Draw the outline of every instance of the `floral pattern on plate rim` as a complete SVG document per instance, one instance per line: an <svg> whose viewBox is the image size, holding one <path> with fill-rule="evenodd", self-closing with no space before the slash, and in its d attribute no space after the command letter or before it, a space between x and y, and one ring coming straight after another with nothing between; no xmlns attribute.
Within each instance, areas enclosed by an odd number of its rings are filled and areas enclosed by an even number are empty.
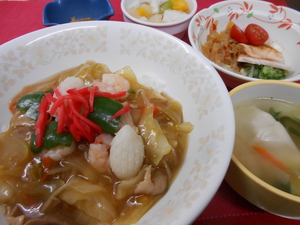
<svg viewBox="0 0 300 225"><path fill-rule="evenodd" d="M0 88L0 98L11 88L15 85L17 79L25 79L26 76L30 75L30 72L35 70L37 67L50 64L55 58L58 59L71 55L75 55L94 52L107 52L107 36L106 38L107 27L97 27L94 29L89 29L89 32L78 32L78 30L70 30L62 32L58 32L26 44L17 46L13 49L11 49L7 52L3 52L0 56Z"/></svg>

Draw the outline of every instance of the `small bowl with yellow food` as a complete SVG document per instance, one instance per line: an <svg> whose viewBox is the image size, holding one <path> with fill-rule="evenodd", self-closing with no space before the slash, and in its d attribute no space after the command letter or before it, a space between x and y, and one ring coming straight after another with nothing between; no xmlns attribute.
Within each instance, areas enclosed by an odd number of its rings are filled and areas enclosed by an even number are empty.
<svg viewBox="0 0 300 225"><path fill-rule="evenodd" d="M125 22L141 24L147 26L152 27L170 34L182 39L186 32L191 19L197 11L197 0L167 0L161 3L163 1L146 1L142 3L136 0L121 0L121 8L123 13L123 17Z"/></svg>

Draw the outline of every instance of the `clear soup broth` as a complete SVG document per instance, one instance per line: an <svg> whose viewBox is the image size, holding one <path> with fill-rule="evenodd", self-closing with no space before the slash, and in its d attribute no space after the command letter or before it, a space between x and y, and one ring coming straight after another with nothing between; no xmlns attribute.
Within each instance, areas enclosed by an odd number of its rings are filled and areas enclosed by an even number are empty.
<svg viewBox="0 0 300 225"><path fill-rule="evenodd" d="M265 97L267 98L262 98L252 99L234 104L236 127L236 137L234 149L234 154L241 163L254 174L269 184L286 192L300 196L300 109L300 105L285 100Z"/></svg>

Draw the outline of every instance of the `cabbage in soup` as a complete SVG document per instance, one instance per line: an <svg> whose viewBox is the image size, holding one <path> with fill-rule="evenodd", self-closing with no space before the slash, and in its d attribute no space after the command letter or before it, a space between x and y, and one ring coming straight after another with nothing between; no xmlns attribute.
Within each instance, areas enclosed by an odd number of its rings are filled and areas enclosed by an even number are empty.
<svg viewBox="0 0 300 225"><path fill-rule="evenodd" d="M292 194L300 196L300 109L300 105L280 99L270 98L258 98L237 103L234 105L236 125L236 137L234 149L234 154L241 163L254 174L266 182L275 187Z"/></svg>
<svg viewBox="0 0 300 225"><path fill-rule="evenodd" d="M90 61L76 67L63 71L43 81L26 87L12 99L9 108L13 114L8 131L0 133L0 202L9 223L21 225L44 224L73 225L116 224L131 224L136 222L166 193L182 164L188 141L188 135L194 127L188 122L183 122L182 108L179 102L162 93L157 92L138 83L133 71L127 66L113 74L106 65Z"/></svg>

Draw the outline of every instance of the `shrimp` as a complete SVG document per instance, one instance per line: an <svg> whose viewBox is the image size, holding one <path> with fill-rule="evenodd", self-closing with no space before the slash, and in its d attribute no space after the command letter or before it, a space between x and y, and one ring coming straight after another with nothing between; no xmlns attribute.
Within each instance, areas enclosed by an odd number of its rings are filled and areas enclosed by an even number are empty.
<svg viewBox="0 0 300 225"><path fill-rule="evenodd" d="M62 95L66 95L68 90L71 89L76 88L78 90L84 87L84 83L80 78L76 77L68 77L60 83L58 87L57 87L60 92Z"/></svg>
<svg viewBox="0 0 300 225"><path fill-rule="evenodd" d="M102 80L100 81L99 79L93 81L93 86L98 86L100 91L105 92L107 92L113 94L124 91L128 91L130 89L130 85L129 81L122 77L121 75L117 74L110 73L108 74L103 74L102 76ZM123 98L127 97L128 93L127 94L127 95L123 97L121 98Z"/></svg>
<svg viewBox="0 0 300 225"><path fill-rule="evenodd" d="M76 77L68 77L60 83L57 87L58 91L63 95L67 95L68 93L66 92L70 89L76 88L78 90L84 87L84 83L80 78ZM56 117L59 115L59 109L57 109L57 110L53 116ZM48 111L51 111L51 109L53 105L53 103L51 103L51 104ZM53 97L57 98L57 97L55 93Z"/></svg>
<svg viewBox="0 0 300 225"><path fill-rule="evenodd" d="M96 137L94 143L91 143L89 147L87 158L91 166L100 172L106 172L110 169L109 156L108 149L110 148L110 144L113 138L113 136L112 135L103 133Z"/></svg>
<svg viewBox="0 0 300 225"><path fill-rule="evenodd" d="M70 147L66 146L58 146L52 149L48 150L44 150L42 153L43 157L49 157L53 160L55 161L59 161L60 160L68 155L72 154L75 149L75 148L76 145L74 141Z"/></svg>

